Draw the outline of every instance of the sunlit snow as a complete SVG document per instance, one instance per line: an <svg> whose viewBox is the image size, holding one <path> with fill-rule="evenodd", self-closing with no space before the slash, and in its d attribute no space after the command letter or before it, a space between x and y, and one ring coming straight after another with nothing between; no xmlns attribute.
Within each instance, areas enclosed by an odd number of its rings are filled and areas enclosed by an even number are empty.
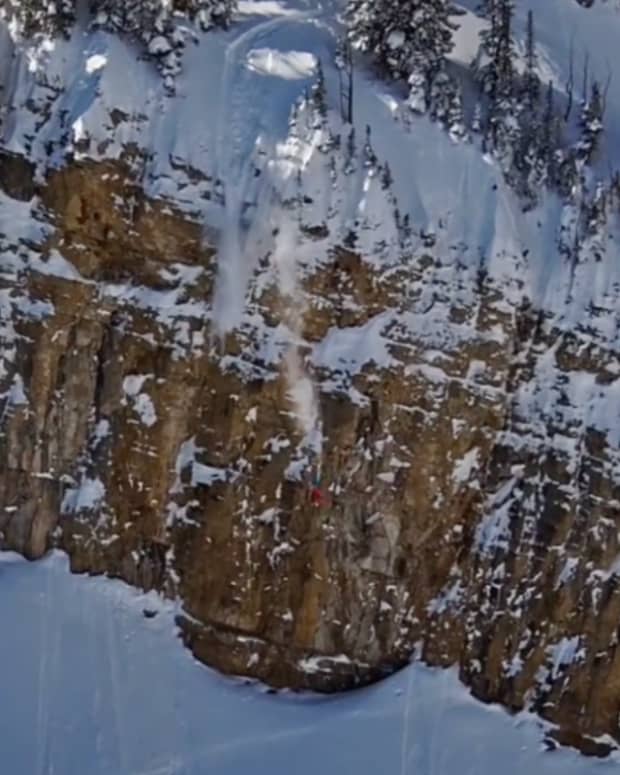
<svg viewBox="0 0 620 775"><path fill-rule="evenodd" d="M252 49L247 56L247 67L255 72L267 75L273 75L288 80L292 80L310 77L315 73L317 65L317 59L312 53L296 51L282 52L268 48Z"/></svg>
<svg viewBox="0 0 620 775"><path fill-rule="evenodd" d="M87 73L91 74L103 68L107 63L107 56L100 54L94 54L87 59L85 67Z"/></svg>

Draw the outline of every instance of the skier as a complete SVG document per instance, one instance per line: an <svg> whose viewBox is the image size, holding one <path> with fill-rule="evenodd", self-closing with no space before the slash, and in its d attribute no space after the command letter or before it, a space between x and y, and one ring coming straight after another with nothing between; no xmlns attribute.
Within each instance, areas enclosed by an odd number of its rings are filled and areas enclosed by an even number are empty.
<svg viewBox="0 0 620 775"><path fill-rule="evenodd" d="M310 496L311 504L316 508L321 508L327 505L327 500L323 491L320 485L320 475L318 469L311 489Z"/></svg>
<svg viewBox="0 0 620 775"><path fill-rule="evenodd" d="M327 499L321 485L320 463L316 462L317 452L310 447L307 452L309 463L308 473L309 497L311 505L316 508L320 508L327 505Z"/></svg>

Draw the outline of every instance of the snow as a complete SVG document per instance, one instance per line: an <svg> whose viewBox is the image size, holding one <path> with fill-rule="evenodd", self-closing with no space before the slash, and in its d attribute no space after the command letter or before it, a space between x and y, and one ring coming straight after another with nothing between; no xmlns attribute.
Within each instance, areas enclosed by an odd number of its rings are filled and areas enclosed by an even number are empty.
<svg viewBox="0 0 620 775"><path fill-rule="evenodd" d="M172 47L168 39L161 35L159 36L155 36L149 43L148 48L149 54L156 56L164 56L172 51Z"/></svg>
<svg viewBox="0 0 620 775"><path fill-rule="evenodd" d="M52 250L47 258L44 260L36 256L30 260L30 267L35 271L47 275L71 281L84 281L75 267L56 250Z"/></svg>
<svg viewBox="0 0 620 775"><path fill-rule="evenodd" d="M0 554L0 614L7 625L0 640L0 660L3 691L9 699L0 710L3 770L9 773L49 773L103 775L248 775L303 775L355 773L359 775L432 773L437 775L490 774L583 775L615 773L620 760L593 761L568 750L542 752L542 725L527 713L511 716L497 707L476 702L459 683L454 671L431 670L416 664L378 685L343 696L324 697L265 694L261 689L223 678L194 661L175 636L175 606L114 581L69 575L67 558L57 552L32 565L12 554ZM145 619L144 608L158 612L154 618Z"/></svg>
<svg viewBox="0 0 620 775"><path fill-rule="evenodd" d="M95 73L100 70L107 65L108 60L106 56L102 54L94 54L86 60L85 68L87 73L90 74Z"/></svg>
<svg viewBox="0 0 620 775"><path fill-rule="evenodd" d="M91 437L90 444L95 448L104 440L109 437L111 433L110 422L106 419L100 419L96 425Z"/></svg>
<svg viewBox="0 0 620 775"><path fill-rule="evenodd" d="M473 448L466 453L460 460L456 461L452 475L455 484L459 485L468 483L472 475L476 470L479 464L479 449Z"/></svg>
<svg viewBox="0 0 620 775"><path fill-rule="evenodd" d="M129 375L124 378L122 388L126 396L135 397L140 393L144 384L152 375L145 375L142 374L138 375Z"/></svg>
<svg viewBox="0 0 620 775"><path fill-rule="evenodd" d="M199 484L206 486L210 486L219 481L225 481L229 478L227 469L210 466L199 462L196 458L206 450L196 445L195 435L181 444L177 456L175 465L176 479L170 491L173 496L183 491L183 485L181 481L181 473L190 466L191 471L190 484L193 487Z"/></svg>
<svg viewBox="0 0 620 775"><path fill-rule="evenodd" d="M472 307L476 274L482 265L501 292L504 309L510 314L524 298L552 313L550 325L570 330L587 316L601 343L614 347L617 339L616 290L620 285L620 259L611 239L600 262L588 245L572 270L556 246L560 226L574 215L549 195L534 212L524 214L496 167L483 158L476 143L455 143L429 120L412 118L398 90L360 69L356 78L355 117L358 128L369 124L378 160L389 162L394 175L394 199L388 198L364 165L330 180L321 131L313 128L292 138L288 122L291 108L312 81L319 58L323 62L330 106L338 107L338 74L331 63L338 28L329 2L313 8L300 2L243 2L238 22L227 31L200 36L186 50L175 96L168 96L152 64L137 58L127 42L99 31L77 29L71 39L16 56L7 103L6 145L17 152L32 144L29 155L42 165L59 163L65 152L46 158L45 148L70 126L75 140L91 140L86 156L116 156L129 141L153 154L144 175L148 194L170 197L219 234L217 290L213 302L184 300L203 269L176 264L177 287L162 292L128 283L100 286L100 294L150 311L171 330L178 352L200 350L203 339L190 335L189 326L211 319L219 333L240 328L256 345L256 358L273 371L284 359L289 379L289 393L304 434L319 435L315 390L309 366L321 371L322 389L350 389L351 378L368 364L394 369L392 328L412 332L425 346L448 350L475 335L473 325L445 325L450 303L438 302L435 290L441 282L451 287L452 302ZM312 347L309 362L299 363L301 317L309 302L300 291L300 279L321 264L316 251L325 254L358 223L358 247L380 272L401 256L393 215L395 202L415 227L410 249L415 260L422 252L440 261L421 284L405 283L404 296L413 302L397 312L388 310L362 326L330 331ZM574 34L580 56L587 45L593 52L592 67L599 75L607 70L606 54L614 51L620 15L605 4L591 10L559 0L536 4L525 0L518 4L517 31L522 39L527 8L534 7L542 65L558 85L565 82L568 45ZM591 375L572 375L570 381L575 400L586 399L580 419L619 437L607 408L618 399L618 385L598 389ZM288 303L277 326L269 327L249 306L250 294L260 288L255 269L266 256ZM299 242L282 205L298 172L302 173L302 192L309 201L302 216L309 226L328 224L332 236L314 252ZM66 281L87 282L57 250L47 258L9 250L5 261L17 272L28 268ZM465 13L457 15L453 62L465 65L472 59L483 22L474 14L475 0L464 0ZM0 203L10 219L13 239L41 241L43 234L32 213L37 204L16 203L0 194ZM538 378L537 393L520 397L524 410L538 410L554 392L551 364ZM135 393L134 407L147 427L156 421L148 395ZM204 183L188 183L172 160L204 172ZM611 132L600 163L607 164L619 146ZM620 125L613 89L609 101L609 125ZM40 129L35 114L20 107L28 102L49 117ZM15 337L7 334L1 369L5 370ZM50 100L48 84L66 83L66 92ZM41 315L23 297L8 304ZM437 242L431 250L423 243L422 231L434 233ZM127 115L114 127L109 120L112 107ZM251 375L253 366L238 359L233 365ZM10 37L2 36L3 55L8 56ZM221 192L207 177L224 179ZM601 307L606 313L592 318L589 309ZM438 385L446 379L443 371L435 370ZM489 341L503 333L489 330Z"/></svg>
<svg viewBox="0 0 620 775"><path fill-rule="evenodd" d="M386 41L389 48L394 50L400 48L404 44L405 40L405 33L401 30L395 30L391 32Z"/></svg>
<svg viewBox="0 0 620 775"><path fill-rule="evenodd" d="M192 469L192 486L199 484L210 486L218 481L226 481L226 471L223 469L194 462Z"/></svg>
<svg viewBox="0 0 620 775"><path fill-rule="evenodd" d="M210 321L220 335L236 329L251 343L240 358L221 361L223 367L271 379L284 367L290 403L305 444L318 449L322 440L317 391L347 391L352 401L366 400L351 384L366 367L399 370L398 345L411 334L422 351L447 351L473 339L509 345L498 324L481 333L469 319L458 325L448 318L452 307L475 308L477 274L484 269L498 294L497 308L511 316L523 300L548 312L548 328L573 331L587 321L595 345L618 352L619 229L613 229L599 261L596 244L587 245L571 268L557 245L561 227L574 221L574 212L547 194L533 212L524 213L492 160L482 155L476 141L457 143L428 119L412 117L397 86L378 82L367 69L356 72L355 119L358 130L369 124L378 161L389 163L395 178L390 197L360 161L330 177L322 129L302 125L294 137L289 126L290 112L323 63L332 115L338 106L338 75L331 62L338 29L331 3L243 1L237 23L226 31L200 36L185 51L174 97L166 92L152 63L140 58L127 42L99 31L76 29L70 40L12 55L8 35L0 32L0 56L12 61L3 127L6 147L36 160L39 174L64 160L67 149L56 142L64 134L87 146L84 157L118 157L129 142L150 151L143 179L148 194L169 198L218 237L218 274L214 302L186 299L203 268L175 264L164 279L177 285L162 292L129 282L99 285L99 295L148 311L171 331L176 354L203 348L203 338L189 329ZM292 759L302 772L461 772L465 761L472 771L590 772L593 765L566 753L540 757L536 724L529 716L515 720L471 701L452 675L416 668L374 689L322 703L277 701L234 687L193 664L163 631L157 646L149 647L151 631L133 621L126 589L109 607L110 585L66 578L58 557L33 568L31 577L15 562L10 569L24 589L25 611L43 588L48 603L38 623L13 615L8 638L21 637L40 670L25 666L22 684L38 676L38 691L15 694L20 708L5 722L17 772L78 772L86 760L103 772L203 772L207 763L218 772L289 772ZM302 342L303 313L319 300L306 298L302 281L329 259L329 250L356 227L360 252L380 275L399 263L403 255L393 213L396 204L415 226L405 253L413 271L404 274L398 308L388 308L357 326L330 328L319 342ZM555 407L575 436L557 432L547 445L575 461L585 428L602 430L614 450L620 445L620 380L600 385L594 372L560 370L554 350L540 358L531 380L515 395L515 412L530 419L531 437L517 437L509 428L500 438L501 443L536 447L549 424L549 407ZM541 77L563 88L573 39L577 70L587 48L595 77L620 76L616 54L620 16L608 3L586 10L571 0L520 0L516 20L522 48L527 9L535 10ZM23 247L43 240L45 230L33 216L39 203L16 203L0 192L3 219L12 226L8 239L1 235L3 281L30 270L66 282L88 282L57 250L44 259ZM42 318L53 313L52 302L34 302L14 287L0 290L0 377L7 378L9 407L27 403L22 377L14 372L18 342L11 316ZM489 496L476 539L481 552L507 546L511 505L522 472ZM231 473L199 461L204 452L191 438L180 447L172 496L182 491L181 472L190 466L190 485L211 486ZM479 0L464 0L451 59L457 67L470 65L483 23L473 11ZM102 482L83 472L63 498L64 513L97 508L106 496ZM123 383L124 400L147 429L158 421L152 400L144 388L150 375L130 375ZM620 163L620 101L611 88L600 168ZM305 195L304 226L329 226L329 239L303 245L283 203L293 193ZM405 376L419 375L440 391L449 375L430 358L405 367ZM266 327L255 302L272 283L282 300L278 323ZM473 448L455 466L455 487L470 481L480 460ZM577 656L577 644L561 641L550 656L552 673ZM161 699L142 717L126 709L152 690ZM432 604L441 611L459 598L458 579ZM15 729L36 728L35 762ZM91 620L85 592L96 596L107 615ZM67 728L83 731L76 749L58 743ZM556 583L571 580L579 563L567 557ZM306 459L292 459L285 476L297 477L307 464ZM74 656L70 635L93 646ZM168 505L170 515L187 520L187 506ZM414 279L421 256L430 260L422 281ZM109 427L97 427L90 442L95 445L108 435ZM166 55L168 44L154 39L150 53ZM185 165L203 174L198 183L179 169ZM273 551L273 563L291 547L284 542ZM0 602L10 611L11 601L0 582ZM405 688L406 708L392 696ZM147 657L130 672L140 648ZM64 661L74 660L80 684ZM394 474L384 471L379 478L390 485ZM605 573L620 573L618 560ZM295 755L306 742L308 757ZM268 510L256 520L276 519ZM430 248L422 233L436 236ZM356 745L341 746L349 734ZM56 83L67 87L54 97ZM122 118L110 121L113 107ZM397 31L389 45L400 45Z"/></svg>
<svg viewBox="0 0 620 775"><path fill-rule="evenodd" d="M135 397L133 404L133 409L138 415L142 424L148 427L153 426L157 421L157 415L151 398L145 393L141 393Z"/></svg>
<svg viewBox="0 0 620 775"><path fill-rule="evenodd" d="M471 11L461 8L462 13L452 17L451 21L457 26L453 36L453 48L449 55L449 59L466 67L470 66L477 56L480 44L480 33L488 27L488 22Z"/></svg>
<svg viewBox="0 0 620 775"><path fill-rule="evenodd" d="M7 396L9 406L24 406L29 404L25 389L23 380L20 374L15 374Z"/></svg>
<svg viewBox="0 0 620 775"><path fill-rule="evenodd" d="M516 16L515 30L523 51L528 10L533 10L541 76L544 83L551 79L556 86L563 91L568 79L571 45L573 49L576 78L575 97L577 106L581 97L580 79L586 51L590 59L589 65L591 76L604 84L609 74L613 77L604 123L606 131L603 138L603 146L600 162L603 169L607 169L608 160L616 169L620 164L620 101L613 87L620 79L620 63L616 55L617 42L620 31L620 15L616 2L596 2L593 8L586 8L575 0L520 0L515 4ZM460 0L461 5L473 14L479 5L478 0Z"/></svg>
<svg viewBox="0 0 620 775"><path fill-rule="evenodd" d="M579 565L579 561L578 558L573 557L571 558L567 558L563 567L558 577L556 584L556 589L562 585L572 580Z"/></svg>
<svg viewBox="0 0 620 775"><path fill-rule="evenodd" d="M262 16L271 18L285 16L295 16L297 13L296 9L288 7L286 3L279 2L276 0L241 0L238 4L238 12L240 16L246 15L251 16Z"/></svg>
<svg viewBox="0 0 620 775"><path fill-rule="evenodd" d="M288 2L243 2L238 21L227 31L197 36L197 43L186 48L175 96L168 95L152 63L138 59L127 42L101 32L77 29L72 38L37 52L39 70L31 71L32 60L16 56L7 110L6 146L17 152L32 144L29 155L41 164L57 164L65 157L60 147L48 160L45 148L71 126L74 138L90 141L86 156L118 156L127 142L147 148L152 156L144 175L148 194L168 196L220 234L217 289L212 310L207 303L178 304L184 281L175 292L156 292L125 285L104 290L131 303L157 310L168 325L181 315L213 319L220 334L245 324L248 289L258 260L273 250L272 229L279 222L279 201L297 168L304 172L304 192L313 200L304 217L317 226L330 215L331 241L339 241L355 221L361 221L358 247L378 263L397 259L399 252L393 220L394 203L384 197L362 167L332 187L316 138L304 138L299 156L289 155L290 171L283 175L283 143L290 153L288 118L292 106L312 81L318 59L323 62L330 105L337 109L339 75L331 63L338 29L330 2L316 7L292 0ZM611 306L610 288L620 281L620 261L610 243L603 261L580 260L572 279L556 243L559 226L567 215L551 196L534 213L523 213L494 165L484 160L476 143L457 143L425 118L413 119L397 90L361 70L356 74L355 125L372 127L374 149L380 161L388 161L394 174L394 193L401 213L407 213L415 227L412 252L421 252L420 230L435 232L438 242L433 252L449 262L442 272L454 271L457 261L467 267L470 283L463 286L463 302L473 301L471 288L482 257L490 277L501 285L507 308L514 308L524 296L552 311L561 327L573 326L591 306ZM586 46L593 50L592 71L604 77L608 58L612 69L620 15L606 4L590 10L564 0L549 0L543 4L518 3L517 30L522 40L527 8L534 6L542 66L560 84L565 81L568 45L573 34L579 43L579 57ZM456 15L454 63L469 63L482 22L475 14L476 1L464 0L465 14ZM78 274L55 258L49 265L31 260L36 269L79 280ZM173 162L197 169L216 182L187 182ZM606 170L620 147L611 131L600 163ZM620 126L620 108L611 90L608 109L610 127ZM28 101L50 117L40 129L34 113L18 109ZM615 340L613 321L608 315L599 322L606 341ZM424 329L439 339L440 314L422 322ZM66 93L51 100L47 83L66 83ZM108 116L113 107L128 117L112 125ZM22 208L18 216L31 224L30 208ZM217 177L224 179L226 189L217 194ZM476 208L462 208L465 200L477 204Z"/></svg>
<svg viewBox="0 0 620 775"><path fill-rule="evenodd" d="M251 49L247 56L247 65L250 70L259 74L278 77L287 80L294 80L312 77L316 73L317 59L312 53L295 51L283 52L268 48Z"/></svg>
<svg viewBox="0 0 620 775"><path fill-rule="evenodd" d="M140 422L147 427L152 427L157 421L157 414L152 400L146 392L141 392L144 384L147 380L153 377L153 375L127 375L123 381L122 388L125 396L124 403L130 404L132 409L140 418Z"/></svg>
<svg viewBox="0 0 620 775"><path fill-rule="evenodd" d="M620 577L620 554L614 560L608 569L607 573L610 577L615 575Z"/></svg>
<svg viewBox="0 0 620 775"><path fill-rule="evenodd" d="M76 513L85 510L94 510L98 508L104 500L106 491L104 485L98 477L92 478L87 475L83 475L79 484L75 487L70 488L66 491L61 504L61 514Z"/></svg>
<svg viewBox="0 0 620 775"><path fill-rule="evenodd" d="M386 328L392 320L391 313L381 313L370 319L368 323L358 327L342 328L332 327L322 341L315 349L312 356L314 365L318 368L333 366L344 369L350 374L356 373L366 364L373 363L378 367L389 368L396 364L389 352L389 341L386 335Z"/></svg>
<svg viewBox="0 0 620 775"><path fill-rule="evenodd" d="M569 638L566 637L549 649L552 666L550 674L552 680L555 680L559 675L562 669L573 664L575 660L579 658L580 636L576 636Z"/></svg>
<svg viewBox="0 0 620 775"><path fill-rule="evenodd" d="M351 664L351 660L344 654L337 655L328 657L312 657L300 660L297 665L306 673L311 673L330 672L336 664Z"/></svg>
<svg viewBox="0 0 620 775"><path fill-rule="evenodd" d="M290 350L289 355L286 359L288 377L290 384L289 396L293 403L301 431L314 447L317 442L317 430L320 423L320 417L316 387L310 378L305 375L299 366L298 358L293 356L294 350Z"/></svg>

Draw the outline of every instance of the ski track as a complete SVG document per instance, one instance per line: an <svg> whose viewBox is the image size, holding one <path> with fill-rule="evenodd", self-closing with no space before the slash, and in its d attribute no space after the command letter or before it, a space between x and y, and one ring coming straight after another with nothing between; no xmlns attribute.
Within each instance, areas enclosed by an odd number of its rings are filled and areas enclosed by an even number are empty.
<svg viewBox="0 0 620 775"><path fill-rule="evenodd" d="M276 142L285 138L285 122L278 128L266 125L265 116L273 116L262 104L260 84L269 82L269 103L274 104L274 89L282 89L282 118L287 119L299 90L292 91L288 79L257 71L249 66L250 53L256 50L283 51L292 47L292 30L301 30L307 46L311 41L306 29L325 31L326 27L309 13L298 13L260 23L243 34L227 48L219 103L230 107L221 111L218 132L218 178L223 181L226 213L218 258L218 270L215 296L213 305L215 326L221 335L239 325L243 316L249 279L260 255L257 249L266 225L271 224L274 207L274 194L286 184L285 180L272 180L267 168L263 168L263 178L257 199L259 204L246 238L243 233L242 213L252 169L252 156L260 139L266 134L263 150L268 159L275 159ZM315 387L310 385L312 407L305 406L304 386L309 382L297 355L297 340L290 343L285 363L293 403L297 408L299 424L305 437L311 437L319 422ZM296 279L295 252L289 245L287 270L293 287L291 291L295 302L301 303ZM298 311L290 327L295 340L299 338ZM273 248L276 258L281 256L278 242ZM358 200L362 185L360 172L358 176ZM280 266L278 275L281 286L284 281ZM284 317L290 317L290 311L283 311ZM246 242L251 251L245 249Z"/></svg>
<svg viewBox="0 0 620 775"><path fill-rule="evenodd" d="M266 158L273 158L276 143L285 137L288 117L295 101L302 91L298 83L307 83L308 78L299 80L294 87L288 79L254 71L248 65L248 56L257 47L284 52L292 48L297 37L305 46L303 52L311 53L312 34L319 30L331 36L330 29L310 12L299 12L264 21L246 31L227 47L219 103L229 107L221 110L217 134L217 176L224 184L225 212L223 232L220 239L216 288L213 305L215 326L221 335L238 326L242 318L249 279L258 258L254 240L250 241L252 247L251 256L244 249L245 239L243 234L242 211L251 177L253 156L260 138L264 138ZM258 217L270 204L270 191L265 198L261 197L259 210L255 215L249 232L255 237L255 227L264 231L264 221Z"/></svg>
<svg viewBox="0 0 620 775"><path fill-rule="evenodd" d="M47 577L44 589L39 595L39 621L40 631L39 644L37 710L36 739L36 746L35 753L36 759L35 772L39 775L45 775L45 758L47 747L47 727L49 723L49 683L51 674L48 662L50 650L49 645L49 635L51 611L50 589L53 577Z"/></svg>
<svg viewBox="0 0 620 775"><path fill-rule="evenodd" d="M272 696L221 677L195 661L175 635L174 605L162 601L155 619L145 620L142 610L150 598L118 581L70 575L66 556L56 553L35 564L0 555L0 614L9 624L0 640L1 679L7 701L0 710L1 770L9 775L201 775L290 775L394 774L459 775L521 775L529 771L542 775L615 775L620 758L594 762L566 749L550 754L541 754L541 722L525 713L513 717L496 706L478 704L458 682L456 671L431 670L415 664L377 685L341 696L315 697ZM34 598L41 601L37 616L28 616Z"/></svg>

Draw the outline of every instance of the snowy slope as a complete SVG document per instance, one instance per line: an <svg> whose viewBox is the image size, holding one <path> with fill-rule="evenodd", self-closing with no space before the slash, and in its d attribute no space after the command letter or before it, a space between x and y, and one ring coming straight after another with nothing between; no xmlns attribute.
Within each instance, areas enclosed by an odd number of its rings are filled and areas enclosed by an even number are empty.
<svg viewBox="0 0 620 775"><path fill-rule="evenodd" d="M0 672L4 701L0 711L1 771L12 774L109 775L257 775L376 774L479 775L485 774L590 775L616 772L620 759L597 762L566 750L544 753L541 723L524 714L513 718L500 709L475 702L459 684L454 673L413 666L375 687L327 699L284 695L274 696L220 677L193 661L174 636L173 611L153 596L146 597L118 582L69 575L66 558L58 553L32 566L8 554L0 555L0 614L5 625L0 643ZM143 608L160 611L152 620L143 617Z"/></svg>
<svg viewBox="0 0 620 775"><path fill-rule="evenodd" d="M334 6L297 1L242 2L238 21L229 31L197 36L187 47L175 97L168 96L153 65L137 59L135 50L111 35L76 29L70 42L58 41L48 50L25 52L15 58L6 86L9 96L4 145L39 160L40 169L61 162L67 149L92 158L118 156L129 143L149 153L141 175L148 193L167 197L202 220L210 234L223 228L220 256L222 298L215 300L216 314L233 309L225 328L239 323L249 276L259 253L272 248L265 226L273 226L270 199L252 177L254 166L269 166L287 136L289 115L294 104L313 81L318 60L324 63L330 104L335 110L338 102L338 74L332 63L339 27ZM585 245L582 267L575 276L557 247L561 227L575 218L551 196L535 211L525 215L494 164L482 156L476 142L456 143L426 119L412 119L404 104L401 87L381 84L360 68L356 82L355 119L359 144L366 124L371 127L374 149L381 164L388 162L395 173L394 191L399 212L409 215L414 226L412 251L420 251L422 231L438 232L438 251L467 266L472 278L481 265L502 284L508 305L517 305L524 296L553 312L560 322L572 324L592 305L606 307L608 289L617 285L620 262L609 238L602 264L594 267ZM563 0L550 0L535 9L543 74L553 73L559 86L565 80L570 40L575 38L576 66L584 49L593 51L591 69L603 79L614 66L614 43L620 24L620 14L605 4L591 11ZM381 204L366 198L363 180L356 176L356 184L335 201L341 219L348 223ZM454 58L466 62L474 50L480 24L471 14L460 19ZM328 189L308 158L299 160L296 167L306 172L304 184L327 209ZM239 256L241 209L262 199L262 208L249 211L252 255ZM374 243L382 238L394 246L389 217L382 211L374 220ZM611 130L599 166L606 171L620 146ZM620 126L620 104L611 89L606 125ZM6 58L13 45L5 29L0 37L0 49ZM288 184L279 174L268 176L271 190L280 190ZM521 30L529 3L518 3ZM334 229L331 242L341 240L343 228ZM186 173L189 168L203 173L200 180Z"/></svg>
<svg viewBox="0 0 620 775"><path fill-rule="evenodd" d="M219 290L216 299L177 305L185 284L196 279L179 263L180 289L164 294L126 286L101 287L101 294L153 309L171 327L183 314L242 331L262 362L274 368L300 343L296 318L285 314L277 327L267 328L250 301L273 280L303 308L299 278L313 270L356 221L364 225L358 244L375 267L385 270L401 253L393 220L394 203L362 167L332 185L317 133L311 130L294 139L288 130L291 108L314 79L319 58L325 66L331 108L336 107L338 75L331 63L339 29L333 5L308 2L242 2L239 19L228 31L198 37L188 48L174 98L166 94L157 72L127 44L103 33L77 29L70 41L16 57L10 73L4 144L37 160L41 175L47 164L59 164L68 148L93 159L115 157L130 143L150 153L142 174L146 192L171 199L219 238ZM2 675L15 708L0 715L0 738L6 741L11 772L83 772L84 761L95 761L92 773L255 772L482 772L605 772L614 765L585 762L567 752L542 756L537 722L476 705L450 673L435 673L416 667L371 690L327 702L278 700L222 681L195 664L170 637L171 612L143 622L140 597L117 585L68 577L63 560L55 557L36 567L8 562L0 578L0 610L12 624L0 647L3 665L20 665ZM527 300L549 312L550 326L571 329L587 318L591 337L600 346L618 350L620 269L617 229L610 228L604 245L585 244L574 266L569 264L558 244L560 229L575 216L550 194L534 212L524 213L493 162L472 142L455 143L430 121L410 118L399 86L378 83L367 69L357 72L355 115L359 143L368 124L379 162L391 164L397 206L415 225L407 251L416 256L426 251L424 233L435 233L433 276L403 289L408 302L357 327L331 330L323 341L309 346L309 360L317 369L341 369L349 379L372 360L379 366L392 366L390 330L411 331L430 354L473 336L473 325L446 326L451 303L474 306L478 272L486 270L508 314ZM528 7L535 8L544 69L559 86L565 81L570 39L574 34L577 61L587 46L599 77L619 67L614 57L620 17L610 4L587 10L567 0L524 1L518 4L521 32ZM617 380L600 386L593 375L575 371L565 381L570 406L562 411L575 426L600 428L617 445ZM563 379L550 356L515 402L543 430ZM303 246L285 228L283 201L301 171L301 191L314 200L303 215L313 227L328 220L331 236ZM15 347L10 314L44 317L50 310L10 290L0 294L0 332L7 361ZM3 273L42 272L84 282L60 253L47 263L23 250L1 266ZM287 361L301 425L317 440L313 392L294 361ZM0 218L12 226L6 244L32 236L34 203L18 204L1 199ZM609 133L600 166L618 162L620 106L612 91L607 118ZM471 37L479 24L470 14L453 57L465 64L475 50ZM490 521L479 530L483 549L498 543L505 530L490 507ZM155 418L136 402L145 393L126 391L146 425ZM0 38L0 59L9 61L13 45L4 29ZM27 401L16 374L8 404ZM258 259L271 252L271 263L260 277L252 276ZM451 288L451 299L434 298L440 282ZM32 609L32 599L38 600L38 616L24 617L15 612ZM500 329L488 335L504 342Z"/></svg>

